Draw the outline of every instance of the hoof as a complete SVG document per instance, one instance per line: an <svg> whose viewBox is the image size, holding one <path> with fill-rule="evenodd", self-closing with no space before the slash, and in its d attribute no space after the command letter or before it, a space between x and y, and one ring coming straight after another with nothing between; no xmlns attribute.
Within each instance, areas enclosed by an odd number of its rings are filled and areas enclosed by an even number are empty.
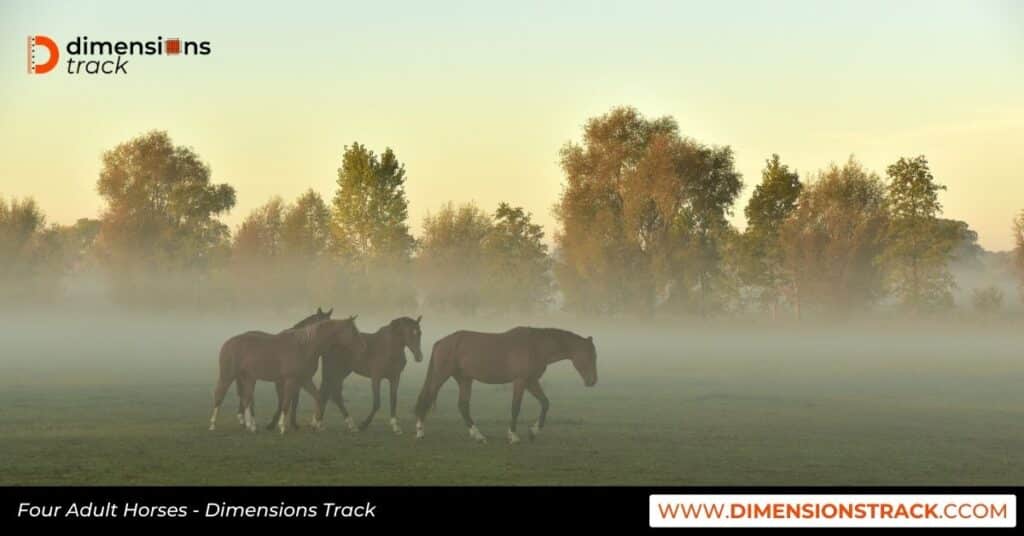
<svg viewBox="0 0 1024 536"><path fill-rule="evenodd" d="M518 435L510 430L508 433L507 438L510 445L514 445L520 443L521 441Z"/></svg>
<svg viewBox="0 0 1024 536"><path fill-rule="evenodd" d="M215 424L210 424L208 428L208 431L215 431L216 427Z"/></svg>
<svg viewBox="0 0 1024 536"><path fill-rule="evenodd" d="M238 422L239 424L244 426L246 424L245 421L244 415L242 413L238 413L237 416Z"/></svg>
<svg viewBox="0 0 1024 536"><path fill-rule="evenodd" d="M536 423L528 428L528 437L531 442L535 440L540 433L541 430Z"/></svg>
<svg viewBox="0 0 1024 536"><path fill-rule="evenodd" d="M480 432L478 428L474 425L475 426L470 427L469 432L470 437L479 443L486 444L487 440L485 436Z"/></svg>

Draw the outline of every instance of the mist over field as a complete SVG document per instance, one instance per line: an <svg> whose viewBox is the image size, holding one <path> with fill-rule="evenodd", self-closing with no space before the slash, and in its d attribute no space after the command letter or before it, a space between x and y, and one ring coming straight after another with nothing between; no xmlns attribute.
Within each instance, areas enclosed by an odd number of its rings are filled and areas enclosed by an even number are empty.
<svg viewBox="0 0 1024 536"><path fill-rule="evenodd" d="M840 323L773 323L583 320L564 315L496 318L423 315L425 363L409 362L402 377L398 414L406 435L393 436L387 425L387 401L367 432L348 433L335 406L327 407L325 432L311 431L312 400L302 393L299 417L303 430L283 436L262 429L276 405L272 384L260 382L255 395L259 433L249 434L235 420L236 396L229 391L216 432L206 431L220 343L230 336L252 328L275 332L306 316L307 311L223 314L129 313L112 308L91 311L31 309L0 314L3 372L0 376L0 434L3 438L3 483L381 484L1015 484L1024 479L1023 335L1014 322L969 321L920 323L862 320ZM552 405L547 428L537 441L514 446L504 444L512 388L476 383L472 405L477 424L494 442L478 446L467 435L456 409L456 385L449 380L427 422L428 437L414 440L412 410L434 341L455 329L503 330L515 325L557 326L595 337L600 380L587 389L568 361L553 364L541 379ZM345 400L357 420L370 409L369 379L353 375L345 381ZM373 332L392 315L360 314L357 323L363 332ZM527 395L520 423L533 423L539 406ZM335 316L359 312L335 303Z"/></svg>

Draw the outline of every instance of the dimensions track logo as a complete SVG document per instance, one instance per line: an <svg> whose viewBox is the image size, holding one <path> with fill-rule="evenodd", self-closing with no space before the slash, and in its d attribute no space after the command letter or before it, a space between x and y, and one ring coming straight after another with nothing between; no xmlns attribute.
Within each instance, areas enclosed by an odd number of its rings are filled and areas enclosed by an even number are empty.
<svg viewBox="0 0 1024 536"><path fill-rule="evenodd" d="M130 58L152 56L206 56L212 52L210 41L195 41L157 36L155 40L145 41L111 41L91 39L87 36L79 36L66 44L63 51L54 39L44 35L36 35L27 37L27 66L29 74L41 75L52 72L60 65L62 71L70 75L127 75Z"/></svg>

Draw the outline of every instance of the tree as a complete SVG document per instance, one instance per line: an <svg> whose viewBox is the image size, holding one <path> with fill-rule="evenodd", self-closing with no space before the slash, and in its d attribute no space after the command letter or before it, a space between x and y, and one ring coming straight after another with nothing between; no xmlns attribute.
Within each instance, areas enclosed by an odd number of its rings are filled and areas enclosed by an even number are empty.
<svg viewBox="0 0 1024 536"><path fill-rule="evenodd" d="M569 309L609 313L628 310L651 312L659 300L686 299L692 286L701 290L701 305L711 290L711 279L719 268L721 241L727 226L725 217L742 184L739 174L734 171L730 149L707 147L681 136L675 120L669 117L648 120L632 108L617 108L586 123L582 144L569 143L561 150L561 162L566 181L554 212L561 226L555 237L560 259L554 270Z"/></svg>
<svg viewBox="0 0 1024 536"><path fill-rule="evenodd" d="M299 197L295 202L287 208L283 216L281 234L282 245L289 256L305 259L316 258L325 253L330 245L331 231L331 215L330 210L319 194L310 189Z"/></svg>
<svg viewBox="0 0 1024 536"><path fill-rule="evenodd" d="M489 216L472 202L456 207L448 202L435 215L428 214L424 219L417 260L417 268L424 295L424 301L434 307L441 309L452 309L466 314L475 313L481 305L486 280L483 243L492 230L493 224Z"/></svg>
<svg viewBox="0 0 1024 536"><path fill-rule="evenodd" d="M264 205L255 209L245 218L235 234L233 242L233 258L237 261L248 263L262 264L280 258L283 254L283 239L285 204L279 196L275 196Z"/></svg>
<svg viewBox="0 0 1024 536"><path fill-rule="evenodd" d="M229 185L211 183L211 170L191 148L174 145L166 132L152 131L119 145L103 154L101 173L96 187L106 204L98 239L105 265L118 275L113 281L123 290L130 289L139 277L162 278L159 274L174 271L205 272L227 248L230 232L216 217L229 211L235 205L235 190ZM169 289L170 294L177 296L179 289Z"/></svg>
<svg viewBox="0 0 1024 536"><path fill-rule="evenodd" d="M780 237L785 269L793 278L791 301L799 318L803 304L819 306L824 310L842 314L869 306L884 294L883 274L877 261L883 249L883 241L888 219L884 186L878 176L867 171L851 157L843 167L833 165L818 173L814 181L804 187L798 199L797 207L781 227Z"/></svg>
<svg viewBox="0 0 1024 536"><path fill-rule="evenodd" d="M797 173L781 162L779 155L773 154L762 171L762 182L756 186L745 210L747 227L741 240L742 258L741 277L745 282L761 289L760 296L761 303L769 309L771 316L775 317L780 297L791 282L783 266L783 255L780 242L780 232L783 224L794 210L803 187Z"/></svg>
<svg viewBox="0 0 1024 536"><path fill-rule="evenodd" d="M549 272L552 264L543 241L544 233L540 225L532 223L531 216L520 207L513 207L503 201L494 213L493 224L484 239L483 252L486 268L486 285L489 304L501 309L513 309L523 312L529 311L547 303L552 287Z"/></svg>
<svg viewBox="0 0 1024 536"><path fill-rule="evenodd" d="M408 261L414 244L407 225L407 202L404 191L405 169L390 148L378 156L361 144L355 143L345 148L337 180L338 188L333 201L333 238L337 252L345 259L362 263L394 263Z"/></svg>
<svg viewBox="0 0 1024 536"><path fill-rule="evenodd" d="M949 234L949 229L938 217L943 210L938 200L938 192L946 188L936 182L923 155L913 158L901 158L886 169L890 180L887 189L890 218L885 256L894 290L904 306L911 311L919 312L952 306L952 289L954 282L948 266L953 251L961 241L961 237Z"/></svg>
<svg viewBox="0 0 1024 536"><path fill-rule="evenodd" d="M46 226L46 218L33 199L13 200L8 201L0 196L0 260L0 303L9 303L53 299L59 289L59 281L64 272L64 262L58 226Z"/></svg>
<svg viewBox="0 0 1024 536"><path fill-rule="evenodd" d="M722 296L713 296L714 292L728 285L728 275L723 268L723 252L729 242L735 238L735 231L726 219L736 198L742 189L742 175L735 170L732 152L729 147L707 147L699 146L697 152L698 160L689 165L684 161L684 201L675 229L682 231L684 247L681 256L683 270L695 274L698 294L697 308L700 316L707 316L711 311L723 308ZM677 281L680 271L676 269Z"/></svg>
<svg viewBox="0 0 1024 536"><path fill-rule="evenodd" d="M1020 279L1021 296L1024 297L1024 209L1014 221L1013 227L1015 246L1014 255L1016 268Z"/></svg>

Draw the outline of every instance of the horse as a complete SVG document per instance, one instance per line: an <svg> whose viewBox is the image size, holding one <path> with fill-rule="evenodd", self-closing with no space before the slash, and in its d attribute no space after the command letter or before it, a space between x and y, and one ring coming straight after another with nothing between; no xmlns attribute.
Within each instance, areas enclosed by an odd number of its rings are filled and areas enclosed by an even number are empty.
<svg viewBox="0 0 1024 536"><path fill-rule="evenodd" d="M303 328L321 321L330 319L334 309L332 308L325 312L319 306L317 311L313 314L301 320L289 329L294 329ZM237 416L239 424L245 426L242 382L236 380L236 390L239 400L239 406ZM319 393L313 383L310 382L302 387L315 398L319 398ZM277 391L279 406L283 395L283 383L278 381L275 385ZM298 428L295 418L295 414L293 411L291 426L294 428ZM267 430L271 430L277 423L276 420L267 425ZM280 409L276 415L275 413L275 418L280 414ZM255 410L253 407L253 415L255 418Z"/></svg>
<svg viewBox="0 0 1024 536"><path fill-rule="evenodd" d="M245 426L251 432L255 431L255 420L252 414L253 396L256 380L283 382L281 408L286 408L279 420L280 433L285 433L288 424L289 412L301 386L311 382L318 367L320 356L329 352L344 351L357 355L365 349L365 344L355 324L356 316L343 320L326 320L298 329L289 329L277 334L250 331L230 338L222 346L220 354L220 372L214 393L214 404L210 420L210 430L214 430L219 407L229 386L236 381L240 381L243 400ZM317 428L321 415L315 415L313 425Z"/></svg>
<svg viewBox="0 0 1024 536"><path fill-rule="evenodd" d="M486 437L479 431L470 415L470 399L473 380L489 384L502 384L513 383L513 398L507 438L510 444L520 443L516 428L524 390L528 390L540 403L541 409L538 420L528 429L531 442L543 429L550 403L538 381L550 364L569 358L588 388L597 384L596 349L592 337L583 337L569 331L551 328L517 327L502 333L485 333L469 331L457 331L441 339L434 344L425 379L415 407L417 440L424 437L424 423L428 410L433 406L441 387L451 376L459 385L458 407L471 438L481 443L486 443Z"/></svg>
<svg viewBox="0 0 1024 536"><path fill-rule="evenodd" d="M324 355L318 414L322 416L328 399L333 400L342 413L350 431L362 431L368 427L380 407L380 387L383 379L389 380L390 396L390 425L395 435L401 435L402 431L398 424L397 411L397 395L400 376L406 365L405 348L410 349L416 362L422 362L420 318L413 319L409 317L396 318L372 334L363 333L362 337L366 342L366 350L359 356L340 352L333 355ZM343 380L352 372L371 379L374 406L367 417L356 427L344 404L342 393Z"/></svg>

